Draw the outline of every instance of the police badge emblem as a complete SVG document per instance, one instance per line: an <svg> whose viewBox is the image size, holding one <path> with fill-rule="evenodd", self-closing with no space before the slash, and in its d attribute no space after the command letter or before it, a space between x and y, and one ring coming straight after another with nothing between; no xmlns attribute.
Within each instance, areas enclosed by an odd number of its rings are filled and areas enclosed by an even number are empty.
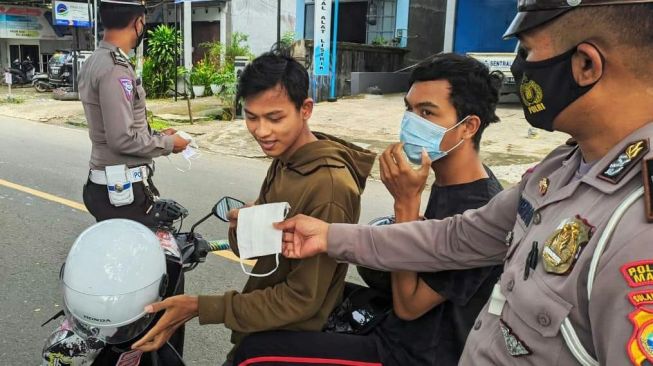
<svg viewBox="0 0 653 366"><path fill-rule="evenodd" d="M568 274L572 269L582 250L591 238L594 228L593 226L579 216L572 219L567 219L563 221L555 232L545 243L542 255L545 270L549 273L561 275Z"/></svg>
<svg viewBox="0 0 653 366"><path fill-rule="evenodd" d="M540 194L543 196L547 193L549 186L550 181L549 180L548 178L544 177L539 181L538 186Z"/></svg>
<svg viewBox="0 0 653 366"><path fill-rule="evenodd" d="M650 151L648 139L643 139L634 142L625 147L620 153L597 177L598 178L614 184L619 183L624 176Z"/></svg>
<svg viewBox="0 0 653 366"><path fill-rule="evenodd" d="M626 349L629 357L633 365L643 365L648 359L648 362L653 362L653 313L648 309L640 307L635 309L628 317L633 325L633 332L631 337L627 344Z"/></svg>

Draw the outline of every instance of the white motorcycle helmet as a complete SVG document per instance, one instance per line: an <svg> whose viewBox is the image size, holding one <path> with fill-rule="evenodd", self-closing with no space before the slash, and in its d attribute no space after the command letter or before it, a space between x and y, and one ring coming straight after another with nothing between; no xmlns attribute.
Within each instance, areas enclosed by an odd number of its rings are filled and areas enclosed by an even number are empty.
<svg viewBox="0 0 653 366"><path fill-rule="evenodd" d="M123 219L113 219L98 223L85 230L77 239L70 250L63 268L62 281L64 297L64 309L66 316L76 333L84 338L94 338L109 344L119 344L129 341L144 331L154 318L154 314L145 314L144 306L159 301L167 286L166 263L164 252L157 238L152 231L140 223Z"/></svg>

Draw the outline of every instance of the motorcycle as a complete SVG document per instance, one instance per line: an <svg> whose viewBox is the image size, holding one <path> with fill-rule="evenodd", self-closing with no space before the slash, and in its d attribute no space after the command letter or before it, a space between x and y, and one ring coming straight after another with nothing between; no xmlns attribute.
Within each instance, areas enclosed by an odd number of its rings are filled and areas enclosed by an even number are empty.
<svg viewBox="0 0 653 366"><path fill-rule="evenodd" d="M12 77L12 85L22 85L26 84L31 83L33 78L35 74L35 68L31 59L28 55L27 58L21 62L18 58L12 62L11 68L6 68L5 71L11 73Z"/></svg>
<svg viewBox="0 0 653 366"><path fill-rule="evenodd" d="M58 51L48 60L47 73L40 73L34 76L32 80L33 87L39 92L45 92L60 88L67 88L72 87L73 55L67 51Z"/></svg>
<svg viewBox="0 0 653 366"><path fill-rule="evenodd" d="M83 337L76 334L66 320L61 323L46 341L42 355L42 365L102 366L106 365L181 366L185 365L182 357L183 351L183 327L159 351L147 353L131 350L131 345L147 333L156 323L163 313L159 313L155 319L143 332L123 344L106 344L97 339ZM245 206L242 202L226 196L216 203L211 212L195 223L187 233L182 231L183 219L188 216L188 211L176 201L162 199L155 202L151 212L157 223L153 229L165 254L168 281L163 298L182 294L184 289L184 273L192 270L205 261L209 252L230 249L224 241L206 241L201 234L195 232L196 227L214 215L221 220L227 222L227 214L231 209ZM63 315L62 310L44 323L43 326ZM175 226L178 221L179 227Z"/></svg>

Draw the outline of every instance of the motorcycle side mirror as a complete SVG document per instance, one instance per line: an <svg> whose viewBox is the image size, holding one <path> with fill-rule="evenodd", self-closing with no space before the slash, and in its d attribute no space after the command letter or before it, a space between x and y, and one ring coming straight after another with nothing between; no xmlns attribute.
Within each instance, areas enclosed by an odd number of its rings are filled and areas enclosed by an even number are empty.
<svg viewBox="0 0 653 366"><path fill-rule="evenodd" d="M230 197L226 196L219 200L214 207L213 211L213 215L214 215L219 219L224 222L229 222L228 215L229 211L233 209L238 209L244 207L245 203L237 199Z"/></svg>

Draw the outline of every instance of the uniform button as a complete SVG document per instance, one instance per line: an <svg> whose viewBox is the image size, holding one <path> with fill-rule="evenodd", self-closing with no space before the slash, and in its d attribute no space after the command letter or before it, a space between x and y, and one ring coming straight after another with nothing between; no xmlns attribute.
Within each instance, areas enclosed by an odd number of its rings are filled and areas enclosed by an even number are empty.
<svg viewBox="0 0 653 366"><path fill-rule="evenodd" d="M541 326L546 327L550 325L551 321L548 315L544 313L540 313L538 316L538 322Z"/></svg>
<svg viewBox="0 0 653 366"><path fill-rule="evenodd" d="M506 287L509 292L511 292L513 290L515 281L511 279L512 280L509 280Z"/></svg>
<svg viewBox="0 0 653 366"><path fill-rule="evenodd" d="M474 326L474 330L478 330L480 329L482 325L482 321L479 319L475 322Z"/></svg>
<svg viewBox="0 0 653 366"><path fill-rule="evenodd" d="M534 213L533 222L536 226L537 225L541 223L541 214L538 212Z"/></svg>

